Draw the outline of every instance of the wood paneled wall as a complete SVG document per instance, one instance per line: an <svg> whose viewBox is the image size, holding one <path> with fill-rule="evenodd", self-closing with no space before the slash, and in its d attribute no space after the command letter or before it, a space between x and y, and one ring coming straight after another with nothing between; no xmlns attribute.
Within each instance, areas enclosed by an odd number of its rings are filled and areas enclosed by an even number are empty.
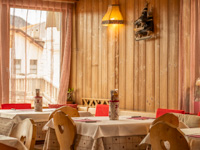
<svg viewBox="0 0 200 150"><path fill-rule="evenodd" d="M179 0L149 0L150 4L149 8L153 7L153 12L155 28L155 38L150 40L136 41L134 39L134 21L140 16L145 4L145 0L119 0L121 11L125 21L125 24L120 26L114 25L106 27L101 25L101 21L111 1L107 0L80 0L76 6L76 33L74 33L74 41L75 45L72 52L72 67L70 85L71 87L75 88L75 99L80 105L82 97L93 98L109 98L111 89L119 88L120 108L131 110L154 112L158 107L163 108L178 109L178 64L179 30Z"/></svg>

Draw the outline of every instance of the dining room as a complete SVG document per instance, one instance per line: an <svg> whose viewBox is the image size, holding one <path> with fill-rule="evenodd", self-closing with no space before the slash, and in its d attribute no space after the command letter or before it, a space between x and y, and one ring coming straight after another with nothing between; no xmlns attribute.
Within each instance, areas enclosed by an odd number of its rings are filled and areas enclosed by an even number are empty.
<svg viewBox="0 0 200 150"><path fill-rule="evenodd" d="M0 0L0 150L7 150L200 150L200 63L199 59L200 51L200 0Z"/></svg>

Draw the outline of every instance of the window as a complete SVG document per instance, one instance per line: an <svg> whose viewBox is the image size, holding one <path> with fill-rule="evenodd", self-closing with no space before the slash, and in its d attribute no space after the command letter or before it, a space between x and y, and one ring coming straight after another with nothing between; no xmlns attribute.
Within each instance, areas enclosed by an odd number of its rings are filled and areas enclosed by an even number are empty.
<svg viewBox="0 0 200 150"><path fill-rule="evenodd" d="M11 95L10 98L10 102L14 102L16 103L23 102L30 103L34 104L35 89L40 89L40 95L43 96L43 105L46 106L50 103L57 103L58 90L60 82L60 55L61 43L60 41L61 33L60 29L62 20L61 19L61 12L46 11L40 10L25 9L17 8L10 8L10 68L11 75L10 76L10 91ZM18 74L13 74L16 72Z"/></svg>
<svg viewBox="0 0 200 150"><path fill-rule="evenodd" d="M30 73L33 74L37 74L37 60L30 60Z"/></svg>
<svg viewBox="0 0 200 150"><path fill-rule="evenodd" d="M20 74L21 72L21 60L19 59L14 59L14 63L15 71L16 74Z"/></svg>

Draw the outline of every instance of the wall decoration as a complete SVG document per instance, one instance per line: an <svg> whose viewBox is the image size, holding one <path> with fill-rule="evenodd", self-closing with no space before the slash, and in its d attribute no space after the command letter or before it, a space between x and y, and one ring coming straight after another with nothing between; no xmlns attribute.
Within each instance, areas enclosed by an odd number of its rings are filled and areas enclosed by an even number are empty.
<svg viewBox="0 0 200 150"><path fill-rule="evenodd" d="M145 7L142 12L142 14L134 23L135 27L134 31L135 29L135 39L136 41L150 39L153 37L154 27L153 19L153 15L152 11L153 9L151 8L149 12L148 9L148 4L150 3L146 2Z"/></svg>

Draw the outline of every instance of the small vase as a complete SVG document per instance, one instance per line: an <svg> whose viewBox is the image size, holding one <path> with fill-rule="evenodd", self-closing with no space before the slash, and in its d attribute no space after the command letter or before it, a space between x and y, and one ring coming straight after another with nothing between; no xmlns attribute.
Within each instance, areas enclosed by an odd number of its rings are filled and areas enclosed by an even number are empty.
<svg viewBox="0 0 200 150"><path fill-rule="evenodd" d="M118 93L118 89L114 89L116 90L111 90L110 94L111 92L111 100L109 102L109 119L112 120L119 120L119 100Z"/></svg>
<svg viewBox="0 0 200 150"><path fill-rule="evenodd" d="M119 100L110 100L109 103L109 119L112 120L119 120Z"/></svg>
<svg viewBox="0 0 200 150"><path fill-rule="evenodd" d="M38 89L36 89L36 94L34 104L34 108L36 112L42 112L42 97L40 95L40 90Z"/></svg>

